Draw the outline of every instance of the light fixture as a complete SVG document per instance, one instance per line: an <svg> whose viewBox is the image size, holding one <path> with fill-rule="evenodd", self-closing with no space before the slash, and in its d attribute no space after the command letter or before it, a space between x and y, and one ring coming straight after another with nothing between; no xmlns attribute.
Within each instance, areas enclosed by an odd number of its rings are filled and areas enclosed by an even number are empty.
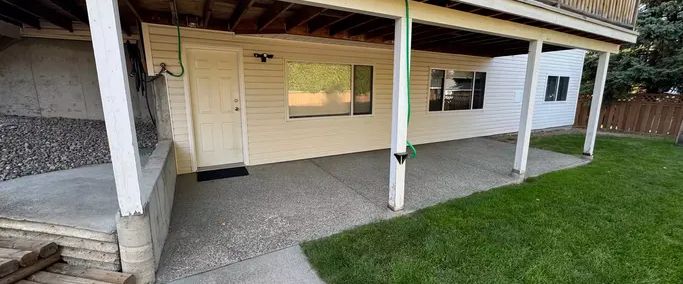
<svg viewBox="0 0 683 284"><path fill-rule="evenodd" d="M261 60L261 62L267 62L267 59L271 59L275 56L273 54L263 53L254 53L254 57L260 58Z"/></svg>

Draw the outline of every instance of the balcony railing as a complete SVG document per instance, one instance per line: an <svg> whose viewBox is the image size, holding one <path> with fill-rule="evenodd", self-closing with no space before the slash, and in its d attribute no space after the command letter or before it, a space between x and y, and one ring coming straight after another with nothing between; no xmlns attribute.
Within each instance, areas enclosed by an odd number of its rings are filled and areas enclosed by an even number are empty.
<svg viewBox="0 0 683 284"><path fill-rule="evenodd" d="M630 28L634 28L638 14L639 0L536 0L538 1L577 13L624 27Z"/></svg>

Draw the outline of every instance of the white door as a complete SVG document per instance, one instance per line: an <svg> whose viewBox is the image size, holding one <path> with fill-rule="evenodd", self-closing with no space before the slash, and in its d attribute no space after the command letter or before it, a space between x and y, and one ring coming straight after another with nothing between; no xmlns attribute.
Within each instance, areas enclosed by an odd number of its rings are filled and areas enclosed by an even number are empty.
<svg viewBox="0 0 683 284"><path fill-rule="evenodd" d="M243 162L241 118L240 111L240 95L238 61L238 53L229 51L219 51L196 49L188 49L189 76L191 92L191 97L197 167L206 167Z"/></svg>

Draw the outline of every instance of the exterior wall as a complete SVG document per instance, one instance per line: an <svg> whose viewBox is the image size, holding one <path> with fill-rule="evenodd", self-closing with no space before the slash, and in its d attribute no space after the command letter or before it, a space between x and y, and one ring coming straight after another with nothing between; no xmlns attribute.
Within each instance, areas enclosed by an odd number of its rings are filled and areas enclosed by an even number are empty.
<svg viewBox="0 0 683 284"><path fill-rule="evenodd" d="M92 45L89 41L25 38L0 52L0 110L0 114L29 116L60 117L83 119L103 119L103 115ZM149 115L143 97L139 96L131 83L134 96L133 101L133 108L136 117L148 119ZM150 106L154 106L154 101L150 97Z"/></svg>
<svg viewBox="0 0 683 284"><path fill-rule="evenodd" d="M243 49L243 69L246 105L249 160L250 165L387 148L390 144L393 57L391 46L341 42L334 44L307 42L312 39L291 40L246 36L237 36L227 33L189 29L182 29L182 44L187 45L239 47ZM414 51L412 65L412 120L409 130L409 139L416 144L458 139L517 131L521 105L521 94L525 75L526 55L496 58L489 58ZM373 115L368 117L335 117L289 120L286 115L285 64L287 60L373 65L375 69ZM584 51L571 50L543 54L534 128L541 128L572 125L583 62ZM430 68L450 68L462 70L487 72L487 79L484 109L441 113L427 113L427 96ZM178 173L192 172L191 130L189 126L190 109L183 79L167 77L167 83ZM165 62L171 70L177 70L177 43L174 26L145 25L143 29L149 67L157 72L159 63ZM571 77L567 102L543 102L547 75L567 75ZM252 56L256 52L274 53L274 58L265 63Z"/></svg>

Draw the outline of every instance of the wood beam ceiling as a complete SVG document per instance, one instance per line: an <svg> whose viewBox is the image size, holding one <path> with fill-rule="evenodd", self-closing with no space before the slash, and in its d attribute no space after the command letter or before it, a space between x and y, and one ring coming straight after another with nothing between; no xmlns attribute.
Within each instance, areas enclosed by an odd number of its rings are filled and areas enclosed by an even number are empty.
<svg viewBox="0 0 683 284"><path fill-rule="evenodd" d="M57 12L43 5L39 5L39 4L33 1L13 0L6 0L4 1L36 16L44 19L49 22L66 30L73 32L73 24L71 20L60 16Z"/></svg>
<svg viewBox="0 0 683 284"><path fill-rule="evenodd" d="M349 30L372 22L377 20L379 18L375 17L361 14L356 14L349 17L342 21L336 23L330 26L329 30L329 34L333 36L340 33L345 32Z"/></svg>
<svg viewBox="0 0 683 284"><path fill-rule="evenodd" d="M39 29L41 28L39 18L29 13L10 4L0 0L0 12L4 17L33 27Z"/></svg>
<svg viewBox="0 0 683 284"><path fill-rule="evenodd" d="M355 15L357 15L353 13L346 13L345 15L337 17L331 16L321 17L324 15L320 15L309 22L308 26L308 30L311 34L316 32L324 28L330 27L330 26L346 20Z"/></svg>
<svg viewBox="0 0 683 284"><path fill-rule="evenodd" d="M0 15L0 21L3 21L19 27L22 27L22 23L12 19L6 17L1 14Z"/></svg>
<svg viewBox="0 0 683 284"><path fill-rule="evenodd" d="M252 7L255 1L253 0L239 0L238 3L228 21L228 28L230 31L234 31L236 29L240 22L243 18L247 10Z"/></svg>
<svg viewBox="0 0 683 284"><path fill-rule="evenodd" d="M70 15L74 17L87 25L89 24L87 12L83 9L73 0L48 0L58 7L63 10Z"/></svg>
<svg viewBox="0 0 683 284"><path fill-rule="evenodd" d="M297 27L305 24L326 11L327 9L315 7L306 6L301 8L298 12L286 19L286 32L291 32L291 30Z"/></svg>
<svg viewBox="0 0 683 284"><path fill-rule="evenodd" d="M295 4L288 2L277 1L272 5L261 15L257 21L257 31L260 32L264 30L286 11L291 8Z"/></svg>
<svg viewBox="0 0 683 284"><path fill-rule="evenodd" d="M203 9L202 18L202 27L208 27L210 22L213 11L214 0L205 0Z"/></svg>

